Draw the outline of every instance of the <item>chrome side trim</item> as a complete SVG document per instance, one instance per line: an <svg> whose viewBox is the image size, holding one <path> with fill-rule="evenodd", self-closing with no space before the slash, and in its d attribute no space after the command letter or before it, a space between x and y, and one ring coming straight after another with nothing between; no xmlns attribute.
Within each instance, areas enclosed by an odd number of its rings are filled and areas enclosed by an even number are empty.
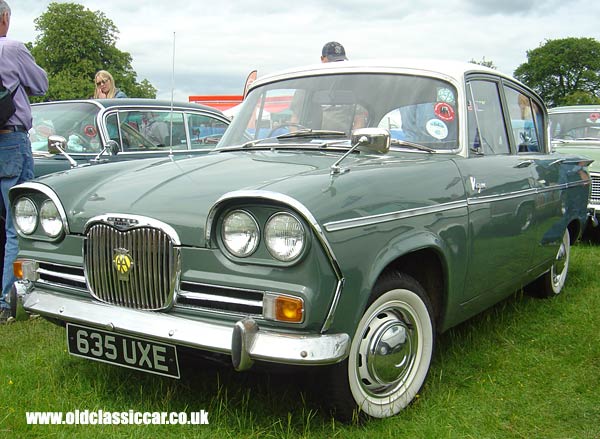
<svg viewBox="0 0 600 439"><path fill-rule="evenodd" d="M566 189L570 187L590 185L590 181L579 181L577 182L568 183L541 188L534 188L518 191L512 193L498 194L488 196L470 197L466 200L462 200L448 203L443 203L431 206L409 209L381 214L329 222L324 224L324 227L327 232L332 232L359 227L363 227L381 223L430 214L453 210L466 207L468 205L475 205L507 200L529 196L535 194L549 192Z"/></svg>
<svg viewBox="0 0 600 439"><path fill-rule="evenodd" d="M277 202L288 206L302 216L305 221L309 224L326 254L334 271L337 280L337 284L332 302L328 313L321 330L322 333L326 332L330 327L341 294L344 281L340 266L331 246L324 233L320 225L309 210L301 203L295 199L286 195L274 192L261 190L241 190L239 191L233 191L223 195L216 201L209 211L206 222L205 230L206 248L210 247L211 232L217 211L222 203L239 198L252 198Z"/></svg>
<svg viewBox="0 0 600 439"><path fill-rule="evenodd" d="M10 189L11 193L12 192L17 189L28 189L35 190L41 192L54 202L57 208L63 224L64 228L63 234L69 234L70 230L65 210L60 200L54 191L49 187L43 184L35 182L29 181L17 185ZM10 197L12 201L15 197ZM24 236L30 238L30 236Z"/></svg>
<svg viewBox="0 0 600 439"><path fill-rule="evenodd" d="M485 204L497 201L502 201L525 197L533 195L539 192L537 189L529 189L525 190L509 193L492 195L488 196L472 197L468 197L467 201L469 205Z"/></svg>
<svg viewBox="0 0 600 439"><path fill-rule="evenodd" d="M232 339L235 324L224 322L216 323L203 320L194 320L160 312L142 311L103 304L90 299L74 298L44 290L37 289L25 296L23 305L26 310L46 317L83 325L117 333L146 338L157 341L213 352L233 354ZM337 363L347 357L350 347L350 336L344 333L330 334L308 334L284 332L270 329L259 329L253 337L252 345L246 346L248 358L254 360L260 360L285 364L310 365L321 365Z"/></svg>
<svg viewBox="0 0 600 439"><path fill-rule="evenodd" d="M412 217L452 210L466 207L468 203L464 200L439 204L433 206L429 206L398 211L388 213L336 221L325 223L324 227L328 232L332 232L342 230L358 227L362 227Z"/></svg>

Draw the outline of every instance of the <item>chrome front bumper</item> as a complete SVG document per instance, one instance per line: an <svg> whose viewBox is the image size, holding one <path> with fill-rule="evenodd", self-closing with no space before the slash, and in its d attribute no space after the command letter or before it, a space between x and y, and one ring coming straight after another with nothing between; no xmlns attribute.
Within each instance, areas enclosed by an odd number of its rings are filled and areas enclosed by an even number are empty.
<svg viewBox="0 0 600 439"><path fill-rule="evenodd" d="M270 329L260 329L255 321L247 318L239 321L232 325L226 323L220 324L203 321L199 321L157 312L141 311L118 307L98 302L91 299L75 298L52 292L33 290L23 297L23 306L29 312L67 322L76 323L104 330L207 351L231 354L233 365L238 371L248 369L255 360L285 364L308 365L321 365L337 363L348 356L350 345L350 337L346 334L293 334L274 331Z"/></svg>

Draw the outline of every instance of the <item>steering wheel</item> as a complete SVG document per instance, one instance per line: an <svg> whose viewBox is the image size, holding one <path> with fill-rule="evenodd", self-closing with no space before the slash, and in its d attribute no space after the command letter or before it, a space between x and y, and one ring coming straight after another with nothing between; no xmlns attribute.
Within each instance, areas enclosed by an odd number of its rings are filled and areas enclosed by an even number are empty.
<svg viewBox="0 0 600 439"><path fill-rule="evenodd" d="M272 129L267 136L268 137L274 137L274 133L278 132L277 131L286 127L295 127L301 129L308 129L308 128L298 123L288 122L286 122ZM283 134L287 134L285 133L280 133Z"/></svg>

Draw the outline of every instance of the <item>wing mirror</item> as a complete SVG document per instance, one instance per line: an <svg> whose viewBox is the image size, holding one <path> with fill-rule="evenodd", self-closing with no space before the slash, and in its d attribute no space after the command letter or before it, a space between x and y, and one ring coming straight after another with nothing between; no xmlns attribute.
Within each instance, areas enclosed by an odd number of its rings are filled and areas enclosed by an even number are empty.
<svg viewBox="0 0 600 439"><path fill-rule="evenodd" d="M356 150L370 153L385 154L390 150L391 140L390 132L386 129L376 128L362 128L352 131L351 140L351 148L330 167L332 175L342 174L348 171L350 169L340 167L341 162L350 154Z"/></svg>
<svg viewBox="0 0 600 439"><path fill-rule="evenodd" d="M72 169L78 166L77 162L66 152L67 146L67 141L64 137L57 135L49 135L47 142L47 149L50 154L62 154L69 162Z"/></svg>
<svg viewBox="0 0 600 439"><path fill-rule="evenodd" d="M105 149L109 154L113 156L117 155L120 151L120 147L118 143L114 140L109 140L106 145Z"/></svg>
<svg viewBox="0 0 600 439"><path fill-rule="evenodd" d="M390 132L386 129L382 128L360 128L362 129L357 129L352 132L351 142L352 146L358 144L357 150L382 154L386 154L390 150L391 140Z"/></svg>

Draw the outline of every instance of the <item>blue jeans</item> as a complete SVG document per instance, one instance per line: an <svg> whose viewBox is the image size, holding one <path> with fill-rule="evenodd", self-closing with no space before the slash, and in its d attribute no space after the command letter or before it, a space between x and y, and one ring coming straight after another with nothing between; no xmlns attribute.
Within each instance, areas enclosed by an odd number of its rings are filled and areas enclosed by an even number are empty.
<svg viewBox="0 0 600 439"><path fill-rule="evenodd" d="M17 256L18 250L18 241L9 206L8 193L9 189L17 184L30 180L34 177L32 152L28 133L22 132L0 133L0 186L2 197L2 203L0 207L0 216L5 218L6 238L2 282L2 294L0 298L0 308L10 308L6 300L11 289L16 279L13 273L13 263Z"/></svg>

